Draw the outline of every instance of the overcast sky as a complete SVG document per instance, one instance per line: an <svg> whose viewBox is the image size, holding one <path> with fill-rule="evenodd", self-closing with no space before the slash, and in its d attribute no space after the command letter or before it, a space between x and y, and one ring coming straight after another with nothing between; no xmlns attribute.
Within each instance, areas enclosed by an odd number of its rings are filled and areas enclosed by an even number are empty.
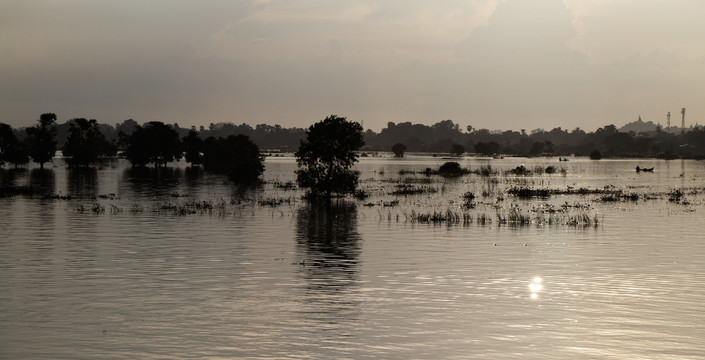
<svg viewBox="0 0 705 360"><path fill-rule="evenodd" d="M139 122L160 121L186 126L225 122L306 127L330 114L344 116L378 132L390 121L432 124L448 118L461 125L492 129L581 128L591 131L611 123L620 126L637 118L665 124L667 110L672 112L672 124L681 125L680 108L687 107L686 124L705 122L705 1L699 0L339 0L218 0L200 1L0 0L0 121L16 127L33 125L42 112L56 112L60 123L75 117L95 118L102 123L114 124L132 118Z"/></svg>

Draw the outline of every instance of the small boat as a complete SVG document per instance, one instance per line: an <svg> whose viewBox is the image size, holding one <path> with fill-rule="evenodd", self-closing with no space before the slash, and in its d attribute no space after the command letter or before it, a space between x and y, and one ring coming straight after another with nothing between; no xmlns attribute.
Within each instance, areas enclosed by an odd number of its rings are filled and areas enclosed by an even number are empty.
<svg viewBox="0 0 705 360"><path fill-rule="evenodd" d="M559 157L559 162L568 161L570 160L567 158L566 158Z"/></svg>
<svg viewBox="0 0 705 360"><path fill-rule="evenodd" d="M648 168L641 168L638 166L637 165L636 170L637 173L642 172L654 172L654 167Z"/></svg>

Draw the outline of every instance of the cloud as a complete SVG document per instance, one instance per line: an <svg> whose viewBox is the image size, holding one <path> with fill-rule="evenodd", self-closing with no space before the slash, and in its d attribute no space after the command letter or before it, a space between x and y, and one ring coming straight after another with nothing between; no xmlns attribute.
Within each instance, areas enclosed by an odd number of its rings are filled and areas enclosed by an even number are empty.
<svg viewBox="0 0 705 360"><path fill-rule="evenodd" d="M462 91L468 95L468 112L487 119L493 118L506 126L519 119L529 119L537 124L544 122L559 123L568 111L583 112L590 111L590 93L600 86L593 81L587 55L572 47L571 42L578 34L572 21L572 14L560 0L537 0L533 1L509 1L499 4L487 25L479 28L455 46L455 55L466 61L453 68L459 77L471 85Z"/></svg>
<svg viewBox="0 0 705 360"><path fill-rule="evenodd" d="M675 0L669 3L653 0L444 0L432 2L417 0L363 0L358 2L262 0L212 0L206 4L184 1L127 1L115 2L34 0L7 2L0 16L0 100L0 121L27 124L42 112L56 112L62 117L94 117L109 124L131 117L139 121L160 120L184 125L226 121L304 126L332 112L364 122L377 130L389 121L433 122L448 119L478 127L503 128L598 127L610 122L624 122L640 112L648 120L650 111L657 115L686 105L692 118L705 113L697 109L698 96L705 91L705 25L697 19L704 5L694 0Z"/></svg>

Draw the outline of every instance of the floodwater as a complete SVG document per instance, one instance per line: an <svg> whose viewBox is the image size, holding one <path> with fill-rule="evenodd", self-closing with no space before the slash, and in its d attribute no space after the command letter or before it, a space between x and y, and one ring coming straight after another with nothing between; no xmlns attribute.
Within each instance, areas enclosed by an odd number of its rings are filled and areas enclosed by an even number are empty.
<svg viewBox="0 0 705 360"><path fill-rule="evenodd" d="M220 176L200 173L178 163L165 171L134 170L121 160L92 171L68 171L59 160L46 172L1 170L3 184L32 185L56 196L16 196L0 200L0 359L234 359L251 358L390 359L693 359L705 357L705 245L704 236L705 161L649 160L525 159L460 159L460 164L473 170L489 164L499 172L488 177L474 174L452 179L412 173L429 167L435 169L448 159L421 156L408 158L364 157L357 167L361 174L360 187L372 196L363 200L347 199L328 206L311 205L300 199L301 191L289 188L297 165L292 157L268 157L263 187L240 190ZM619 195L606 202L601 193L558 193L546 198L517 198L507 191L514 186L541 189L601 189ZM520 176L503 173L522 163L531 170L552 165L566 172ZM459 214L461 221L422 221L419 213ZM426 191L412 195L391 195L401 182ZM528 222L500 221L514 211L529 218ZM655 167L654 173L635 173L635 166ZM465 207L464 193L474 193L474 204ZM569 222L579 215L588 222Z"/></svg>

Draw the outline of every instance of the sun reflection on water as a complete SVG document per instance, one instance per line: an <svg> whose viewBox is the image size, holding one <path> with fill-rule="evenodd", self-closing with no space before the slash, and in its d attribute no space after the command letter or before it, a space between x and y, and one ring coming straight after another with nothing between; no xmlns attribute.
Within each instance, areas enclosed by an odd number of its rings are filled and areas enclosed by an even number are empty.
<svg viewBox="0 0 705 360"><path fill-rule="evenodd" d="M542 278L537 276L538 277L534 277L529 285L530 293L531 291L530 299L534 300L538 298L538 294L543 288L542 282Z"/></svg>

